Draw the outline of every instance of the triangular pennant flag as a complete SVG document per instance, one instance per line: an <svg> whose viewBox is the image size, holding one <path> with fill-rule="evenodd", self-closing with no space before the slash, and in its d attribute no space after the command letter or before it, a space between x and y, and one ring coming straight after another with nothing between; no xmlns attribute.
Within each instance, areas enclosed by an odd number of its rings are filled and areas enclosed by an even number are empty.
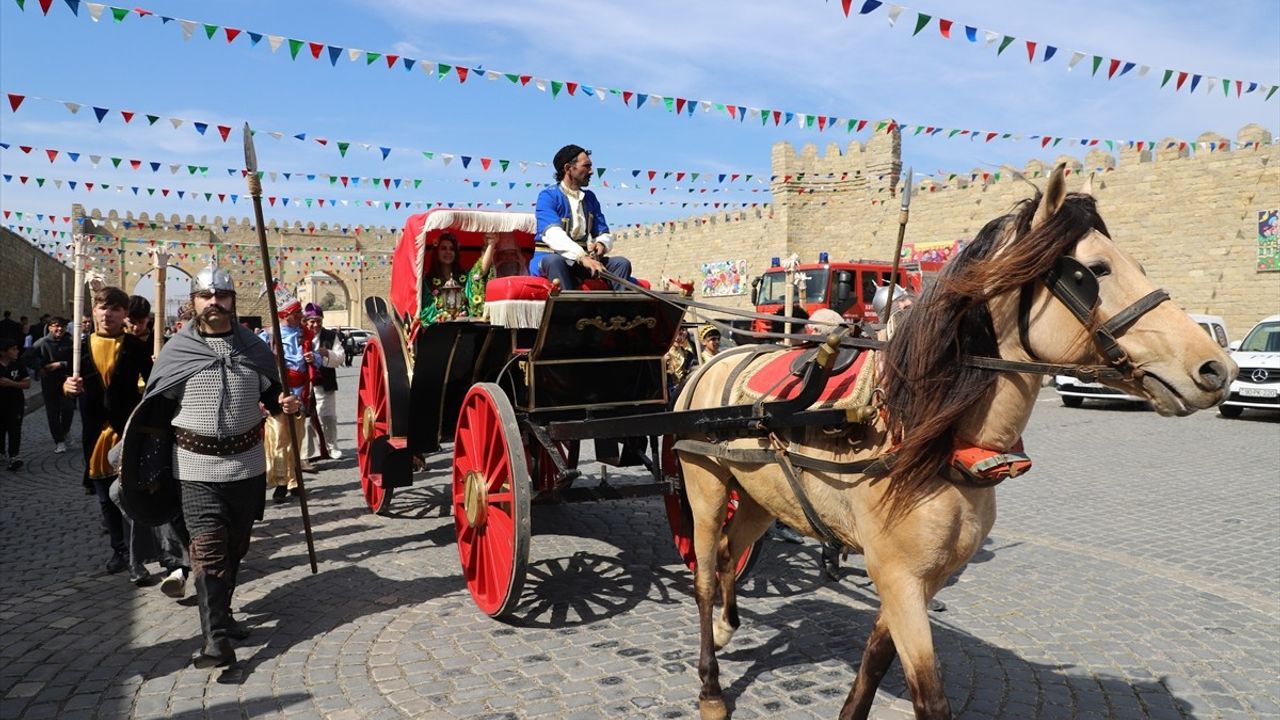
<svg viewBox="0 0 1280 720"><path fill-rule="evenodd" d="M25 100L25 96L14 93L8 93L7 96L11 107L11 111L16 112L21 104ZM76 112L74 109L72 112Z"/></svg>
<svg viewBox="0 0 1280 720"><path fill-rule="evenodd" d="M1202 76L1198 74L1194 74L1192 77L1192 81L1191 83L1189 92L1194 94L1196 88L1200 81Z"/></svg>
<svg viewBox="0 0 1280 720"><path fill-rule="evenodd" d="M923 13L918 13L915 29L912 34L914 36L918 34L931 20L931 16Z"/></svg>
<svg viewBox="0 0 1280 720"><path fill-rule="evenodd" d="M1112 79L1121 64L1121 60L1114 58L1110 60L1108 73L1107 76L1108 79Z"/></svg>
<svg viewBox="0 0 1280 720"><path fill-rule="evenodd" d="M292 39L288 40L290 50L291 58L292 59L296 60L297 55L304 44L304 41Z"/></svg>
<svg viewBox="0 0 1280 720"><path fill-rule="evenodd" d="M93 22L99 22L102 13L105 8L104 5L96 3L86 3L86 6L89 10L91 18Z"/></svg>
<svg viewBox="0 0 1280 720"><path fill-rule="evenodd" d="M1006 35L1003 38L998 48L997 53L997 57L1013 42L1015 38Z"/></svg>
<svg viewBox="0 0 1280 720"><path fill-rule="evenodd" d="M272 52L275 53L281 46L284 40L285 39L281 36L268 35L268 42Z"/></svg>
<svg viewBox="0 0 1280 720"><path fill-rule="evenodd" d="M229 134L232 128L228 126L218 125L217 128L224 142L228 141Z"/></svg>
<svg viewBox="0 0 1280 720"><path fill-rule="evenodd" d="M204 23L203 25L207 38L211 40L218 30L218 26L212 24Z"/></svg>
<svg viewBox="0 0 1280 720"><path fill-rule="evenodd" d="M339 47L335 46L329 46L328 50L330 59L331 61L331 65L336 66L337 61L341 54L343 49Z"/></svg>
<svg viewBox="0 0 1280 720"><path fill-rule="evenodd" d="M111 9L114 20L117 23L122 23L123 21L128 15L130 11L124 8L112 7ZM47 0L41 0L43 5Z"/></svg>
<svg viewBox="0 0 1280 720"><path fill-rule="evenodd" d="M896 21L900 15L904 8L898 5L891 5L889 12L888 11L887 19L891 27L895 25Z"/></svg>
<svg viewBox="0 0 1280 720"><path fill-rule="evenodd" d="M366 65L370 65L372 64L381 57L381 53L375 52L368 52L367 50L365 54L366 58Z"/></svg>
<svg viewBox="0 0 1280 720"><path fill-rule="evenodd" d="M1053 46L1046 45L1043 55L1042 62L1046 62L1050 60L1057 52L1057 48Z"/></svg>
<svg viewBox="0 0 1280 720"><path fill-rule="evenodd" d="M1163 77L1160 87L1163 88L1168 82L1173 74L1173 70L1165 69Z"/></svg>
<svg viewBox="0 0 1280 720"><path fill-rule="evenodd" d="M93 109L99 123L101 123L109 111L109 109L95 106Z"/></svg>
<svg viewBox="0 0 1280 720"><path fill-rule="evenodd" d="M939 18L939 31L942 37L949 39L951 38L951 30L953 25L953 21L947 19Z"/></svg>
<svg viewBox="0 0 1280 720"><path fill-rule="evenodd" d="M243 31L233 28L227 27L223 29L228 45Z"/></svg>
<svg viewBox="0 0 1280 720"><path fill-rule="evenodd" d="M1034 60L1037 42L1033 41L1024 41L1027 49L1028 61L1033 62Z"/></svg>
<svg viewBox="0 0 1280 720"><path fill-rule="evenodd" d="M195 129L200 135L204 135L207 129L208 125L207 123L197 121L193 123Z"/></svg>
<svg viewBox="0 0 1280 720"><path fill-rule="evenodd" d="M262 39L264 37L263 34L251 31L247 31L252 46L256 46Z"/></svg>
<svg viewBox="0 0 1280 720"><path fill-rule="evenodd" d="M1101 64L1103 57L1095 55L1092 58L1092 69L1091 76L1096 76L1098 70Z"/></svg>
<svg viewBox="0 0 1280 720"><path fill-rule="evenodd" d="M131 121L135 114L133 111L125 111L120 111L125 123L127 124Z"/></svg>
<svg viewBox="0 0 1280 720"><path fill-rule="evenodd" d="M389 155L392 149L388 147L379 147L383 160L386 160Z"/></svg>

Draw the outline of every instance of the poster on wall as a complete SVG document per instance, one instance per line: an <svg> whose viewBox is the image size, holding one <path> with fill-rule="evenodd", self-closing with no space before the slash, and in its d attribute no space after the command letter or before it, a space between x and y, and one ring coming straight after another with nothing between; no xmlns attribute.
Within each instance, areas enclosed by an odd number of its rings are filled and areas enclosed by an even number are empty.
<svg viewBox="0 0 1280 720"><path fill-rule="evenodd" d="M1258 272L1280 272L1280 210L1259 211L1257 263L1256 268Z"/></svg>
<svg viewBox="0 0 1280 720"><path fill-rule="evenodd" d="M712 262L701 263L702 277L702 295L708 297L742 295L746 293L749 285L746 260L728 260Z"/></svg>
<svg viewBox="0 0 1280 720"><path fill-rule="evenodd" d="M909 262L933 262L942 263L961 251L970 242L966 238L953 241L943 241L912 243L906 243L903 247L903 260Z"/></svg>

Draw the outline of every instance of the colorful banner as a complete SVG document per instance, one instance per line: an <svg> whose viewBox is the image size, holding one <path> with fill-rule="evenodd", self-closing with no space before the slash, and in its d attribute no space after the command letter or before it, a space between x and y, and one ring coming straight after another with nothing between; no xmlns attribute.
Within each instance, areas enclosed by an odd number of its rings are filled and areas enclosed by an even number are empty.
<svg viewBox="0 0 1280 720"><path fill-rule="evenodd" d="M958 239L960 240L913 243L904 243L903 248L903 260L910 262L941 263L946 261L959 252L969 243L970 239Z"/></svg>
<svg viewBox="0 0 1280 720"><path fill-rule="evenodd" d="M1280 210L1259 211L1257 262L1256 268L1258 272L1275 272L1280 271Z"/></svg>
<svg viewBox="0 0 1280 720"><path fill-rule="evenodd" d="M733 296L746 294L750 282L747 270L747 260L726 260L705 263L701 263L702 278L702 296L707 297Z"/></svg>
<svg viewBox="0 0 1280 720"><path fill-rule="evenodd" d="M1265 94L1264 101L1270 100L1280 86L1272 83L1228 79L1191 71L1164 69L1159 88L1164 90L1176 74L1173 92L1180 92L1185 84L1193 94L1203 79L1206 92L1213 93L1220 86L1224 97L1230 97L1233 89L1237 98L1254 93ZM998 31L981 29L970 25L957 25L955 20L937 18L938 37L949 41L961 33L970 44L976 45L980 42L989 49L999 41L994 54L998 57L1019 39ZM1067 71L1071 71L1086 58L1090 58L1091 76L1096 77L1105 63L1107 80L1124 76L1137 69L1131 77L1142 78L1147 76L1153 68L1148 65L1109 56L1072 50L1066 66ZM1028 63L1048 62L1058 54L1060 47L1036 40L1023 40ZM913 38L933 22L934 16L892 3L886 16L891 28L904 11L915 14ZM869 15L884 6L883 0L863 0L858 15ZM850 17L853 0L840 0L845 17Z"/></svg>

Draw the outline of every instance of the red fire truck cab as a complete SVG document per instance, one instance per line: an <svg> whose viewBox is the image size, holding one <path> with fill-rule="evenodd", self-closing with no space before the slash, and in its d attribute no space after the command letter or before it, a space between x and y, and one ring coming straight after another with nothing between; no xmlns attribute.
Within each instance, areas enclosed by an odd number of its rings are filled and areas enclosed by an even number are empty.
<svg viewBox="0 0 1280 720"><path fill-rule="evenodd" d="M872 301L877 289L888 282L892 269L892 262L883 260L852 260L848 262L823 262L797 265L796 278L803 277L792 290L792 304L801 307L810 315L820 308L834 309L848 319L876 323L880 322L873 308ZM752 281L752 302L759 313L777 314L784 308L787 275L776 257L773 266ZM900 264L898 284L917 295L940 267L941 263L904 262ZM758 319L753 326L754 330L765 331L767 323Z"/></svg>

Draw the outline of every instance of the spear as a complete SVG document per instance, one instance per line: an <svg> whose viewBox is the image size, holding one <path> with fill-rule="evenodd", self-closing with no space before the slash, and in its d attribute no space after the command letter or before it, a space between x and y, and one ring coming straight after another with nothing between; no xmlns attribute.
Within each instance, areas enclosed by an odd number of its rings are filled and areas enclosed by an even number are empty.
<svg viewBox="0 0 1280 720"><path fill-rule="evenodd" d="M72 341L72 377L80 378L81 350L83 330L82 326L85 278L84 255L84 239L83 226L84 218L80 217L81 228L73 235L73 272L74 281L73 296Z"/></svg>
<svg viewBox="0 0 1280 720"><path fill-rule="evenodd" d="M287 375L283 351L274 280L265 230L261 196L262 192L257 170L257 159L251 130L247 122L244 127L244 146L247 184L253 204L263 271L265 278L272 330L272 344L282 388L288 391L285 382ZM317 563L299 452L299 445L294 422L289 418L285 423L290 443L290 456L298 486L301 512L312 574L318 573Z"/></svg>
<svg viewBox="0 0 1280 720"><path fill-rule="evenodd" d="M894 296L898 280L899 268L906 228L909 218L909 209L913 180L912 168L908 167L905 183L902 194L899 219L899 227L893 260L887 300L885 306L885 317L880 319L882 323L887 323L892 311Z"/></svg>

